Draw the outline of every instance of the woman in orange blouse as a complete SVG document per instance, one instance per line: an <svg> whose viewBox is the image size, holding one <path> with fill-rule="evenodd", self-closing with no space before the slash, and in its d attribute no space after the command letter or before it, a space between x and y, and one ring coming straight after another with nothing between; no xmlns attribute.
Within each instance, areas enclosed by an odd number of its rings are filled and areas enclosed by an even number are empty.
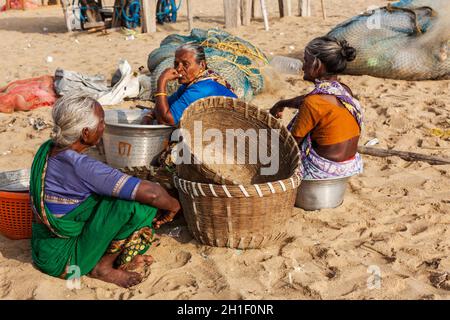
<svg viewBox="0 0 450 320"><path fill-rule="evenodd" d="M311 41L305 49L303 70L305 80L313 82L315 86L314 90L306 95L280 101L274 105L270 111L276 118L281 118L284 108L295 108L299 111L289 125L290 131L300 144L302 155L302 171L304 179L323 179L353 175L362 172L362 161L360 155L356 152L362 124L362 110L358 101L353 97L350 89L345 85L339 82L337 75L345 70L348 61L352 61L356 56L356 50L348 45L345 41L341 42L329 37L320 37Z"/></svg>

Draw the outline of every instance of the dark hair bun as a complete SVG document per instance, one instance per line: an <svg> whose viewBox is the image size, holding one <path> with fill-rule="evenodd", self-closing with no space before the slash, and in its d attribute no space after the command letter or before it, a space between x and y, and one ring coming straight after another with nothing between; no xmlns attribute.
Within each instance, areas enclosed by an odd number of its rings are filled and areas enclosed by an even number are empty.
<svg viewBox="0 0 450 320"><path fill-rule="evenodd" d="M342 48L341 53L344 58L348 61L353 61L356 57L356 50L355 48L350 46L347 41L344 40L340 42L340 44Z"/></svg>

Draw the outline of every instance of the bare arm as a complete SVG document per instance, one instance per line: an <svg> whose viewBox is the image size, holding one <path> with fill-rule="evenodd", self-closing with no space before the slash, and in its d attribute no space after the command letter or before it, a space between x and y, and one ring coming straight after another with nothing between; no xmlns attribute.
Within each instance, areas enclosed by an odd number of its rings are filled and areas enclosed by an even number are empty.
<svg viewBox="0 0 450 320"><path fill-rule="evenodd" d="M270 110L270 112L274 117L278 118L282 118L282 114L285 108L289 108L298 109L302 104L304 100L305 96L300 96L289 99L283 100L281 100L274 105Z"/></svg>
<svg viewBox="0 0 450 320"><path fill-rule="evenodd" d="M175 122L171 113L167 95L168 94L164 95L166 92L167 83L172 80L178 79L178 72L172 68L167 68L161 75L158 80L157 87L156 99L155 114L157 121L161 124L174 125Z"/></svg>
<svg viewBox="0 0 450 320"><path fill-rule="evenodd" d="M296 97L290 99L282 100L281 101L286 108L291 108L298 109L301 105L302 104L305 97L304 95Z"/></svg>
<svg viewBox="0 0 450 320"><path fill-rule="evenodd" d="M174 217L181 207L179 201L168 194L166 190L159 185L150 181L142 180L138 187L136 195L135 200L141 203L150 205L155 207L159 209L166 210L167 214L164 215L155 219L155 229L159 228L164 223L172 221Z"/></svg>

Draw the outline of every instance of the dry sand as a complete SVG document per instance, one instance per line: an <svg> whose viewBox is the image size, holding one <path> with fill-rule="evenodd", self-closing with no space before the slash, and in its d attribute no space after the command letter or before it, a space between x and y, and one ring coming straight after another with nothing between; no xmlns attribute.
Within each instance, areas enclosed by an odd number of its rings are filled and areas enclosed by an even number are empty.
<svg viewBox="0 0 450 320"><path fill-rule="evenodd" d="M352 179L343 205L336 209L310 213L296 208L287 228L288 238L282 243L264 249L244 251L203 246L194 240L180 220L165 228L160 246L150 251L156 260L149 278L137 287L128 290L83 276L81 290L68 290L64 281L43 274L32 267L29 241L12 241L0 236L0 299L11 299L281 299L449 299L450 282L444 282L450 271L450 165L434 166L420 162L407 162L395 157L384 159L364 156L365 172ZM177 24L160 26L156 34L139 35L134 41L126 41L123 34L114 32L106 36L96 34L66 33L62 11L58 6L34 10L0 13L1 58L0 63L0 87L13 80L54 73L57 66L89 74L101 73L110 77L120 58L126 58L135 69L146 64L147 55L169 33L188 33L184 9ZM435 137L429 131L434 128L450 129L450 81L429 81L417 82L380 79L367 76L343 76L344 80L361 100L366 116L366 129L361 139L362 143L376 137L381 141L379 147L450 157L450 137ZM276 1L271 0L271 30L265 33L261 19L232 32L253 42L267 53L298 56L309 39L326 33L332 26L364 10L371 4L381 5L385 1L347 1L343 0L327 1L329 19L322 20L318 3L313 1L313 17L305 18L295 17L277 18ZM36 149L49 135L50 129L35 132L28 118L41 118L51 124L50 108L43 108L34 111L0 115L0 167L2 171L29 167ZM301 76L281 76L278 81L272 80L272 89L254 99L254 103L266 109L278 100L305 93L309 84L301 80ZM205 28L223 25L223 9L221 0L208 1L208 6L202 5L203 1L195 0L196 14L195 27ZM368 286L373 268L381 270L381 288ZM166 234L178 225L181 231L180 237L171 237ZM46 56L54 57L53 63L46 63ZM119 107L130 107L129 102Z"/></svg>

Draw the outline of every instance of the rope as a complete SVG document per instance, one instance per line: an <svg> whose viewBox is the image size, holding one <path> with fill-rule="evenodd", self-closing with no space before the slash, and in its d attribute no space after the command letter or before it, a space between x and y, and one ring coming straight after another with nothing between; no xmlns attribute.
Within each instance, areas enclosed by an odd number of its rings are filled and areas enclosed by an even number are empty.
<svg viewBox="0 0 450 320"><path fill-rule="evenodd" d="M261 61L265 64L269 63L265 56L258 48L254 47L249 44L245 44L240 41L233 36L229 36L220 41L217 42L210 39L214 34L220 35L220 32L211 29L208 33L208 37L201 44L201 46L206 47L213 48L231 53L235 55L244 56L250 59L255 58Z"/></svg>

